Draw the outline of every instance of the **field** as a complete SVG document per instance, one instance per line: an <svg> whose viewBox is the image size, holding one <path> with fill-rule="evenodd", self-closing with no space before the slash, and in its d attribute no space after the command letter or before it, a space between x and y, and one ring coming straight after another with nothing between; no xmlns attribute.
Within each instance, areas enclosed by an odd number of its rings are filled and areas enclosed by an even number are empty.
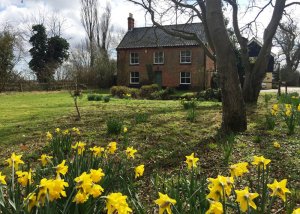
<svg viewBox="0 0 300 214"><path fill-rule="evenodd" d="M68 92L56 92L12 93L0 94L0 141L2 148L0 154L0 167L5 170L4 160L8 158L13 151L24 154L24 160L35 160L44 152L45 140L45 133L58 127L63 130L78 127L82 133L82 139L90 145L100 145L104 146L111 141L119 141L120 136L107 134L106 122L110 117L118 118L128 129L128 138L130 142L138 151L138 156L146 164L145 177L149 176L155 172L168 174L185 166L185 156L195 152L200 159L199 162L202 169L213 176L225 171L224 166L223 148L224 140L220 140L218 136L218 129L221 123L221 102L199 102L196 111L197 115L195 121L191 122L186 119L186 111L182 107L179 101L133 100L112 98L108 103L92 101L88 101L86 93L79 101L79 107L82 114L82 121L75 121L76 114L72 98ZM244 133L236 136L232 154L229 158L229 163L235 163L239 161L246 161L251 162L253 155L263 155L268 158L272 159L271 167L273 177L280 179L287 178L294 190L300 191L300 157L299 126L294 135L287 135L284 123L276 124L274 131L267 130L264 120L266 110L263 96L261 96L258 106L248 106L248 130ZM276 149L273 145L274 141L280 142L281 147ZM269 108L275 101L275 93L270 101Z"/></svg>

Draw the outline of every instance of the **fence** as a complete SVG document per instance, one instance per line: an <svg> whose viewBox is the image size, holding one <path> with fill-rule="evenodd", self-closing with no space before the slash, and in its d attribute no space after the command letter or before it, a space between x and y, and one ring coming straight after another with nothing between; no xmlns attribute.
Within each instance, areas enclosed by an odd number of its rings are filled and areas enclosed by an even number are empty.
<svg viewBox="0 0 300 214"><path fill-rule="evenodd" d="M76 88L76 83L71 81L60 81L48 83L40 83L32 81L24 81L26 82L11 83L5 84L3 91L9 92L10 91L18 91L22 92L27 91L47 91L66 90L71 90ZM87 86L84 84L78 84L78 87L81 89L87 89Z"/></svg>

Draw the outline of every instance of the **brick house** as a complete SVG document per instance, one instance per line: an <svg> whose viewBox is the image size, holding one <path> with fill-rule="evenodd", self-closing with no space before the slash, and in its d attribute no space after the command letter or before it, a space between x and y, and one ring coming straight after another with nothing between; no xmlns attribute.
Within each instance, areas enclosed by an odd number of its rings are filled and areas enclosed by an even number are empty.
<svg viewBox="0 0 300 214"><path fill-rule="evenodd" d="M147 27L135 28L132 14L129 14L128 21L128 31L120 43L117 48L117 84L132 87L139 87L142 85L155 83L163 87L168 87L190 89L205 89L210 87L211 79L214 67L213 61L207 56L204 51L196 41L182 39L168 34L162 30L156 27ZM202 41L206 40L202 23L192 23L181 25L169 25L164 27L171 29L182 30L196 34Z"/></svg>

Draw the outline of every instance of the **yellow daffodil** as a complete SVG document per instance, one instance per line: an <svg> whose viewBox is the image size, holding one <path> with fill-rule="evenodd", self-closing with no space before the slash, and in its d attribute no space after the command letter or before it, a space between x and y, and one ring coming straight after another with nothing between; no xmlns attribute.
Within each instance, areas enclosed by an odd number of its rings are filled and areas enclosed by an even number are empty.
<svg viewBox="0 0 300 214"><path fill-rule="evenodd" d="M78 155L82 155L85 150L86 143L79 141L80 142L76 142L75 145L72 146L73 149L77 150L78 154Z"/></svg>
<svg viewBox="0 0 300 214"><path fill-rule="evenodd" d="M230 166L230 169L231 177L235 177L244 176L242 175L249 172L247 168L248 164L247 162L242 162L240 163L234 164Z"/></svg>
<svg viewBox="0 0 300 214"><path fill-rule="evenodd" d="M124 127L123 130L124 133L127 133L128 130L127 127Z"/></svg>
<svg viewBox="0 0 300 214"><path fill-rule="evenodd" d="M163 193L159 192L159 198L154 201L159 207L159 214L163 214L165 210L169 214L171 214L172 213L171 208L171 204L174 205L176 204L176 200L175 200L171 198L166 194L161 194Z"/></svg>
<svg viewBox="0 0 300 214"><path fill-rule="evenodd" d="M240 207L242 212L246 212L247 211L249 207L251 207L256 210L257 207L256 204L252 201L260 195L257 193L249 193L249 188L247 187L243 190L235 190L237 197L236 201L239 203Z"/></svg>
<svg viewBox="0 0 300 214"><path fill-rule="evenodd" d="M65 187L67 187L69 186L67 182L66 182L62 179L53 179L55 180L50 180L48 187L49 199L51 201L53 201L61 198L61 196L66 197Z"/></svg>
<svg viewBox="0 0 300 214"><path fill-rule="evenodd" d="M78 135L80 135L80 130L78 128L74 127L72 128L72 132Z"/></svg>
<svg viewBox="0 0 300 214"><path fill-rule="evenodd" d="M277 115L278 114L279 106L278 104L274 104L272 107L271 114L273 115Z"/></svg>
<svg viewBox="0 0 300 214"><path fill-rule="evenodd" d="M90 191L93 185L93 182L91 177L89 173L84 172L79 176L74 179L74 180L77 184L76 183L76 188L83 192L84 193L88 194Z"/></svg>
<svg viewBox="0 0 300 214"><path fill-rule="evenodd" d="M91 149L89 150L93 152L93 156L96 157L100 157L102 153L102 151L103 153L105 149L103 147L99 147L95 146L93 148L89 148Z"/></svg>
<svg viewBox="0 0 300 214"><path fill-rule="evenodd" d="M29 184L32 184L32 171L30 168L29 172L16 171L16 175L18 176L18 182L24 187L25 187Z"/></svg>
<svg viewBox="0 0 300 214"><path fill-rule="evenodd" d="M232 187L234 183L234 178L232 177L225 177L220 175L219 174L217 178L208 178L208 180L210 183L208 186L208 187L212 193L213 191L215 194L220 193L222 193L224 190L227 196L230 196ZM216 200L213 198L212 198L212 199Z"/></svg>
<svg viewBox="0 0 300 214"><path fill-rule="evenodd" d="M46 140L49 141L53 139L53 135L48 131L47 133L46 131Z"/></svg>
<svg viewBox="0 0 300 214"><path fill-rule="evenodd" d="M287 179L285 179L279 182L275 179L273 183L271 184L267 184L267 185L273 192L272 191L271 196L279 196L285 203L286 199L286 193L291 193L289 189L287 187L286 189Z"/></svg>
<svg viewBox="0 0 300 214"><path fill-rule="evenodd" d="M14 166L15 169L18 170L18 166L21 164L23 164L25 163L21 160L22 156L23 155L17 155L14 153L13 153L10 158L5 161L8 162L9 166L9 167Z"/></svg>
<svg viewBox="0 0 300 214"><path fill-rule="evenodd" d="M50 162L53 157L51 156L45 155L47 154L42 154L40 159L37 160L41 161L42 166L46 166L48 162Z"/></svg>
<svg viewBox="0 0 300 214"><path fill-rule="evenodd" d="M127 159L131 159L130 158L134 159L135 158L134 155L137 151L136 149L133 149L133 147L127 147L126 152L125 150L127 157Z"/></svg>
<svg viewBox="0 0 300 214"><path fill-rule="evenodd" d="M218 201L222 199L223 197L223 191L218 189L219 188L212 187L208 187L210 191L208 195L205 197L208 199L213 199L214 201Z"/></svg>
<svg viewBox="0 0 300 214"><path fill-rule="evenodd" d="M195 157L194 158L194 154L193 152L190 156L186 156L186 161L185 161L187 164L189 170L190 170L195 167L197 166L197 161L200 159Z"/></svg>
<svg viewBox="0 0 300 214"><path fill-rule="evenodd" d="M135 178L137 178L143 175L144 171L144 165L140 165L136 167L135 170Z"/></svg>
<svg viewBox="0 0 300 214"><path fill-rule="evenodd" d="M265 170L267 166L271 161L270 159L267 159L262 156L258 157L260 156L254 156L252 164L255 165L259 166L261 170L262 166Z"/></svg>
<svg viewBox="0 0 300 214"><path fill-rule="evenodd" d="M37 201L38 201L40 205L44 206L45 200L47 196L48 192L48 187L51 181L52 180L49 180L45 178L43 178L40 182L39 187L38 185L39 189L38 195L37 197Z"/></svg>
<svg viewBox="0 0 300 214"><path fill-rule="evenodd" d="M300 103L297 108L297 112L298 110L300 113Z"/></svg>
<svg viewBox="0 0 300 214"><path fill-rule="evenodd" d="M63 160L61 164L60 162L60 164L56 166L56 171L58 178L60 174L65 175L68 171L68 166L65 165L66 161L67 160Z"/></svg>
<svg viewBox="0 0 300 214"><path fill-rule="evenodd" d="M273 144L274 147L278 149L279 148L282 146L276 141L274 141Z"/></svg>
<svg viewBox="0 0 300 214"><path fill-rule="evenodd" d="M210 201L210 205L209 210L207 210L205 214L223 214L223 207L222 203L215 201Z"/></svg>
<svg viewBox="0 0 300 214"><path fill-rule="evenodd" d="M84 203L88 200L89 196L89 195L80 191L78 191L73 200L73 202L76 202L76 204Z"/></svg>
<svg viewBox="0 0 300 214"><path fill-rule="evenodd" d="M8 185L7 184L5 180L6 176L1 174L3 173L1 171L0 173L0 184L4 185Z"/></svg>
<svg viewBox="0 0 300 214"><path fill-rule="evenodd" d="M114 154L117 149L117 143L115 142L110 142L107 147L107 150L109 154Z"/></svg>
<svg viewBox="0 0 300 214"><path fill-rule="evenodd" d="M69 134L69 130L67 129L63 131L63 135L68 135Z"/></svg>
<svg viewBox="0 0 300 214"><path fill-rule="evenodd" d="M294 210L292 214L300 214L300 208L298 208Z"/></svg>
<svg viewBox="0 0 300 214"><path fill-rule="evenodd" d="M113 214L117 213L122 214L127 214L132 212L132 211L131 207L130 209L126 201L127 197L128 196L123 195L120 193L112 193L108 195L107 198L106 204L107 214Z"/></svg>
<svg viewBox="0 0 300 214"><path fill-rule="evenodd" d="M27 208L28 212L32 212L31 211L34 206L37 206L37 198L35 193L29 193L28 195L24 200L24 201L27 205Z"/></svg>
<svg viewBox="0 0 300 214"><path fill-rule="evenodd" d="M60 133L61 129L60 131L60 128L56 128L55 131L56 133Z"/></svg>
<svg viewBox="0 0 300 214"><path fill-rule="evenodd" d="M94 184L91 189L89 193L89 194L93 196L93 198L96 198L100 196L104 191L104 190L100 185L96 184Z"/></svg>
<svg viewBox="0 0 300 214"><path fill-rule="evenodd" d="M90 172L90 176L93 182L96 183L100 182L100 180L106 175L102 172L104 171L100 168L97 170L91 169Z"/></svg>
<svg viewBox="0 0 300 214"><path fill-rule="evenodd" d="M290 116L292 115L292 108L291 104L285 104L285 108L286 112L285 110L285 115L289 117Z"/></svg>

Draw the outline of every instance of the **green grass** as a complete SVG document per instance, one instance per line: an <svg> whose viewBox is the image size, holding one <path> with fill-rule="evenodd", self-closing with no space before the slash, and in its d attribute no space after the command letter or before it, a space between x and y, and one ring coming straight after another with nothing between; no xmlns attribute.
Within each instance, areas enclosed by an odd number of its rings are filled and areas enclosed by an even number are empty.
<svg viewBox="0 0 300 214"><path fill-rule="evenodd" d="M121 136L107 135L106 120L111 117L118 117L128 129L128 133L130 144L138 149L139 162L143 162L146 166L146 175L155 171L169 171L184 166L185 156L193 152L200 158L201 167L209 172L219 173L224 169L220 141L217 137L218 129L221 123L221 103L211 102L198 102L196 121L192 123L186 120L187 111L182 108L179 101L129 100L112 98L110 103L87 101L87 93L84 93L83 97L79 102L79 107L82 114L82 121L76 121L76 114L72 99L67 92L44 92L40 93L22 93L0 94L0 143L2 147L0 154L0 165L4 165L3 160L7 158L12 151L21 152L28 157L40 155L45 144L45 131L52 131L57 127L63 129L77 127L81 130L83 140L90 144L105 145L111 141L118 141ZM262 97L258 106L248 106L248 130L236 137L237 141L230 162L235 163L241 160L251 162L252 155L264 155L272 160L273 176L278 179L288 178L296 189L300 189L300 159L299 126L293 136L287 136L284 124L277 124L274 131L266 130L264 120L265 109ZM137 124L135 116L144 113L149 115L146 121ZM271 143L276 140L281 144L281 149L275 149ZM262 139L259 145L253 141L258 135ZM271 104L275 102L275 96L272 97Z"/></svg>

